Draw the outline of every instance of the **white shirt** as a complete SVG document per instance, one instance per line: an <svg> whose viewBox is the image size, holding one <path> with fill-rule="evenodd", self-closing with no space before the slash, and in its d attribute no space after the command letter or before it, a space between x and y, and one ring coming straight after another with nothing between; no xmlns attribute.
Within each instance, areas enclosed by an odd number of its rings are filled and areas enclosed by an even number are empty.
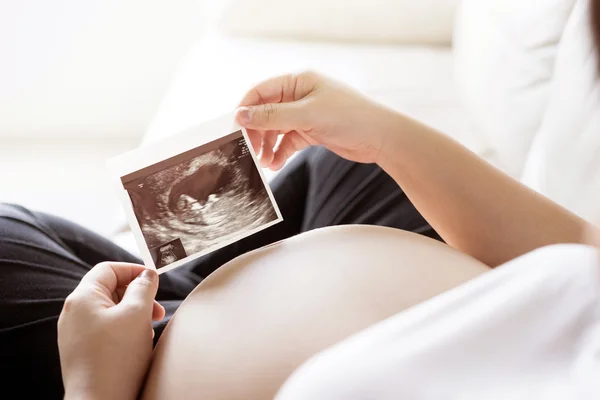
<svg viewBox="0 0 600 400"><path fill-rule="evenodd" d="M315 356L298 369L281 388L276 400L433 399L487 400L496 399L567 399L571 400L600 399L600 252L592 247L580 245L556 245L540 249L507 263L463 285L368 328Z"/></svg>

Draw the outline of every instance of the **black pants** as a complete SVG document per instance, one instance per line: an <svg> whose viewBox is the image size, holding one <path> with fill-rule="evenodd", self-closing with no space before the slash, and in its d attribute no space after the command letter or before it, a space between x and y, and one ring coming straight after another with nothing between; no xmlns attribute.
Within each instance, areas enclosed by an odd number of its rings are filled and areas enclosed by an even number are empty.
<svg viewBox="0 0 600 400"><path fill-rule="evenodd" d="M18 393L18 398L60 398L63 392L57 345L57 322L64 300L73 290L86 272L96 264L103 261L121 261L139 263L138 259L106 239L80 226L57 217L30 211L19 206L0 204L0 380L3 393ZM283 222L197 260L191 264L161 275L157 299L167 308L167 318L155 326L158 338L164 327L180 303L202 279L226 262L246 252L311 229L342 224L366 224L393 227L419 233L439 239L439 237L415 209L395 182L377 166L353 163L342 159L322 148L314 148L306 151L293 160L272 183L273 192L284 218Z"/></svg>

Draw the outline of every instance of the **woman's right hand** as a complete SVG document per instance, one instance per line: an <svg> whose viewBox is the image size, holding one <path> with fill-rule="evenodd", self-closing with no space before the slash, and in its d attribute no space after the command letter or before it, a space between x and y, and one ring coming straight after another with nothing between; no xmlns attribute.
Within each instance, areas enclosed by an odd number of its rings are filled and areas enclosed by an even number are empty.
<svg viewBox="0 0 600 400"><path fill-rule="evenodd" d="M236 115L237 122L246 128L252 145L256 152L260 152L260 161L262 166L275 170L279 170L294 153L312 145L322 145L340 156L350 160L365 163L377 162L380 154L385 145L386 135L391 131L393 120L398 116L392 111L375 103L357 92L339 83L312 72L307 72L296 75L287 75L274 78L261 83L249 91L242 101ZM280 143L276 146L278 135L282 135Z"/></svg>

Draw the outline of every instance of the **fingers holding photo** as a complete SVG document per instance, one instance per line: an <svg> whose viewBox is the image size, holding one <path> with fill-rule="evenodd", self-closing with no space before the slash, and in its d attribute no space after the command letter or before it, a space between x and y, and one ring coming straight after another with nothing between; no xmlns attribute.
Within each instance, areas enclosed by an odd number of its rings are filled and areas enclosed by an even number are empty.
<svg viewBox="0 0 600 400"><path fill-rule="evenodd" d="M260 136L263 159L260 165L274 169L281 168L293 148L300 149L306 147L306 143L298 143L298 136L310 145L317 144L322 145L349 160L364 163L376 162L381 155L382 143L386 142L390 136L395 134L393 127L398 126L398 121L403 119L400 114L371 100L356 90L332 79L312 72L275 77L258 84L245 95L236 113L236 122L247 130L251 136L254 149L258 150L258 141ZM281 147L283 152L279 155L272 154L270 144L274 142L269 131L278 131L284 135L295 132Z"/></svg>
<svg viewBox="0 0 600 400"><path fill-rule="evenodd" d="M258 130L250 129L246 129L246 130L250 144L250 145L254 151L254 152L257 156L261 152L262 140L262 132Z"/></svg>
<svg viewBox="0 0 600 400"><path fill-rule="evenodd" d="M247 132L254 150L258 157L261 167L276 171L280 170L295 153L314 145L318 145L318 143L305 133L300 133L294 130L284 133L273 130L264 131L248 130Z"/></svg>
<svg viewBox="0 0 600 400"><path fill-rule="evenodd" d="M266 168L270 167L273 160L275 147L277 144L280 132L276 130L267 130L262 133L261 142L261 151L259 157L261 167Z"/></svg>
<svg viewBox="0 0 600 400"><path fill-rule="evenodd" d="M300 133L296 131L291 131L284 134L275 149L273 158L269 168L274 171L277 171L282 168L289 159L296 153L306 148L317 144L317 142L311 139L308 135Z"/></svg>
<svg viewBox="0 0 600 400"><path fill-rule="evenodd" d="M318 79L316 74L309 71L296 74L287 74L278 76L262 81L247 92L240 102L240 107L272 103L293 102L301 99L308 95L313 90Z"/></svg>
<svg viewBox="0 0 600 400"><path fill-rule="evenodd" d="M68 304L77 303L87 304L92 307L107 308L113 307L123 303L126 306L134 303L149 310L152 303L152 319L156 321L164 319L165 312L164 307L154 300L158 287L158 277L157 272L142 265L116 262L105 262L97 265L88 272L71 295Z"/></svg>
<svg viewBox="0 0 600 400"><path fill-rule="evenodd" d="M145 266L137 264L114 262L103 262L94 267L82 278L81 283L87 283L99 285L108 291L112 292L118 288L126 286L147 269Z"/></svg>

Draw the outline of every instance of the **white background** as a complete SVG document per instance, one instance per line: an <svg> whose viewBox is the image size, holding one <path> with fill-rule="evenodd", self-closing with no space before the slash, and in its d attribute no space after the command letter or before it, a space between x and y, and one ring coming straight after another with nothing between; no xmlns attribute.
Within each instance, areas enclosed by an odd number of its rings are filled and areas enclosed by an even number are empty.
<svg viewBox="0 0 600 400"><path fill-rule="evenodd" d="M0 0L0 136L97 136L106 137L141 136L157 108L180 62L193 43L201 37L204 24L201 0Z"/></svg>

